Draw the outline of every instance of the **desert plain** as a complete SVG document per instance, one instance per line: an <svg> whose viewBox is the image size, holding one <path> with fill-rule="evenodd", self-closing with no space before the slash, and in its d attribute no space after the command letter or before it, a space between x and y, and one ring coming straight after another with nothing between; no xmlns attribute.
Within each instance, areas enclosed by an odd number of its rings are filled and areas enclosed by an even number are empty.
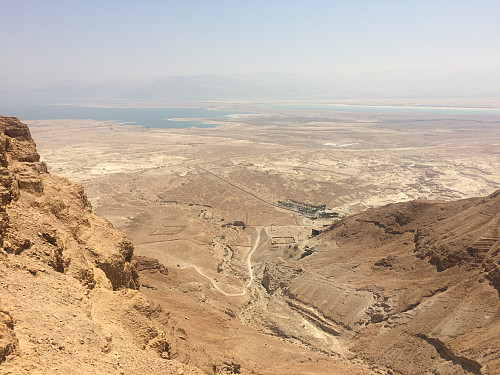
<svg viewBox="0 0 500 375"><path fill-rule="evenodd" d="M94 210L128 236L134 245L143 294L171 313L172 341L182 359L210 372L211 364L218 361L242 373L342 373L422 373L481 373L484 368L444 349L421 331L405 337L412 328L406 328L391 337L380 325L407 325L406 308L448 290L434 266L421 259L392 264L380 249L371 253L366 266L362 254L363 239L343 255L330 256L328 252L341 246L334 237L328 245L323 237L319 244L315 235L348 216L396 202L439 200L444 202L492 194L500 185L500 114L428 113L361 113L283 108L263 103L196 103L203 107L237 110L243 114L205 121L219 126L211 128L158 129L106 121L64 119L27 121L42 159L49 167L49 172L82 183ZM408 275L408 285L390 275L374 276L371 262L384 260ZM382 355L385 347L397 346L399 342L409 342L396 359ZM470 321L470 313L452 317L463 324ZM451 271L447 280L459 280L459 274ZM484 315L499 313L484 305ZM403 260L400 248L390 250ZM492 287L488 298L499 298ZM448 330L445 337L459 334ZM496 356L499 350L483 355Z"/></svg>

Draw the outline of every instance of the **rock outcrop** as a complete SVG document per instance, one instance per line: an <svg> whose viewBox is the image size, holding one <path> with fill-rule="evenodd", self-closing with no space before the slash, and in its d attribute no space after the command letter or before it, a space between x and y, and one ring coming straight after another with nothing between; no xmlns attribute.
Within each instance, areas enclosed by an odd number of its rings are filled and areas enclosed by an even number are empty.
<svg viewBox="0 0 500 375"><path fill-rule="evenodd" d="M264 287L276 298L282 298L306 319L322 322L317 327L328 326L324 332L335 331L338 338L349 346L349 350L367 362L404 374L500 374L500 368L500 301L499 297L500 253L500 190L486 197L449 202L431 201L416 201L393 204L369 210L338 222L310 241L309 246L314 246L315 252L302 259L266 267L262 281ZM298 265L302 266L303 272L296 271Z"/></svg>
<svg viewBox="0 0 500 375"><path fill-rule="evenodd" d="M109 222L93 213L82 186L48 173L46 165L40 159L27 126L14 117L0 117L0 291L0 374L105 374L194 373L200 372L170 359L175 353L164 338L161 325L154 322L153 314L166 321L168 315L156 310L139 291L137 264L132 258L134 248L124 234L114 229Z"/></svg>
<svg viewBox="0 0 500 375"><path fill-rule="evenodd" d="M35 145L30 135L28 127L15 118L1 117L0 124L1 196L1 208L2 215L1 238L4 251L17 255L22 253L26 256L39 259L57 271L72 275L86 285L92 287L97 284L103 287L114 289L125 287L136 289L138 285L136 267L132 259L133 247L129 240L121 233L113 229L109 223L93 213L82 186L49 174L45 164L39 160Z"/></svg>

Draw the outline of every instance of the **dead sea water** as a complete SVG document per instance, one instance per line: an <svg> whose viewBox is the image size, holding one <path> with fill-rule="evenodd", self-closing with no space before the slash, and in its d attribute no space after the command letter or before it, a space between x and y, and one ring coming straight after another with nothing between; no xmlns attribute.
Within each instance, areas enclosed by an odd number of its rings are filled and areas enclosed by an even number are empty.
<svg viewBox="0 0 500 375"><path fill-rule="evenodd" d="M230 111L212 110L205 108L116 108L81 106L57 105L32 105L15 108L8 108L2 111L3 115L18 117L21 121L34 120L69 119L90 119L98 121L115 121L119 123L130 124L135 124L147 128L162 128L179 129L191 127L204 128L211 128L219 126L219 124L206 124L201 119L214 120L240 113L235 111ZM181 121L175 119L186 119Z"/></svg>

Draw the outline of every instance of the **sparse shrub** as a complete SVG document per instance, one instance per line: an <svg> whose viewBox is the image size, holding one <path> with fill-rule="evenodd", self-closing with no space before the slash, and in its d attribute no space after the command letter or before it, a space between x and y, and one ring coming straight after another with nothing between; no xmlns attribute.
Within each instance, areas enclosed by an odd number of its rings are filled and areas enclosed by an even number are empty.
<svg viewBox="0 0 500 375"><path fill-rule="evenodd" d="M314 248L308 248L308 247L307 245L303 253L301 254L300 259L304 259L303 258L312 254L313 254L314 250Z"/></svg>

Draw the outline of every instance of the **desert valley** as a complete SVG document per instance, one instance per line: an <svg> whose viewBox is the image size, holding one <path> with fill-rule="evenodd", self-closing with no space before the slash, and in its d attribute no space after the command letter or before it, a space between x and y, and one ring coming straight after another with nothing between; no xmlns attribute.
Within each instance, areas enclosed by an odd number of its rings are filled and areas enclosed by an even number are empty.
<svg viewBox="0 0 500 375"><path fill-rule="evenodd" d="M499 0L346 1L229 1L136 1L0 0L1 45L0 67L0 375L500 375L500 55Z"/></svg>
<svg viewBox="0 0 500 375"><path fill-rule="evenodd" d="M102 263L98 242L76 241L97 257L87 262L104 271L111 284L85 278L76 276L75 294L86 293L83 301L65 291L92 311L87 317L109 342L109 348L92 354L86 344L71 344L78 329L59 334L64 349L50 353L43 349L53 337L42 328L28 339L29 321L15 315L17 294L4 281L10 297L1 297L23 329L15 328L22 354L23 338L36 350L37 365L24 373L57 373L57 357L86 350L89 361L80 371L88 373L92 361L101 367L98 373L146 374L150 354L163 371L256 374L343 374L499 374L500 202L500 115L495 113L421 112L413 113L332 111L327 107L301 108L262 103L221 103L193 105L241 112L224 118L199 119L215 127L174 129L149 128L110 121L64 119L27 121L39 153L51 173L82 184L93 210L126 235L133 245L133 257L121 272L132 272L126 282ZM6 261L32 283L41 278L80 275L66 253L80 259L68 243L69 219L50 210L58 219L23 235L30 244L28 250L7 250ZM47 182L42 178L43 189L20 187L24 206L18 217L42 210L41 196L61 191L71 197L65 182ZM39 241L61 244L59 263L40 255ZM66 313L52 303L42 308L63 320ZM22 367L8 356L2 367L17 373ZM80 215L65 201L62 207L77 219ZM26 266L33 257L44 266ZM13 173L21 176L29 174L19 167ZM138 296L125 288L140 289Z"/></svg>

